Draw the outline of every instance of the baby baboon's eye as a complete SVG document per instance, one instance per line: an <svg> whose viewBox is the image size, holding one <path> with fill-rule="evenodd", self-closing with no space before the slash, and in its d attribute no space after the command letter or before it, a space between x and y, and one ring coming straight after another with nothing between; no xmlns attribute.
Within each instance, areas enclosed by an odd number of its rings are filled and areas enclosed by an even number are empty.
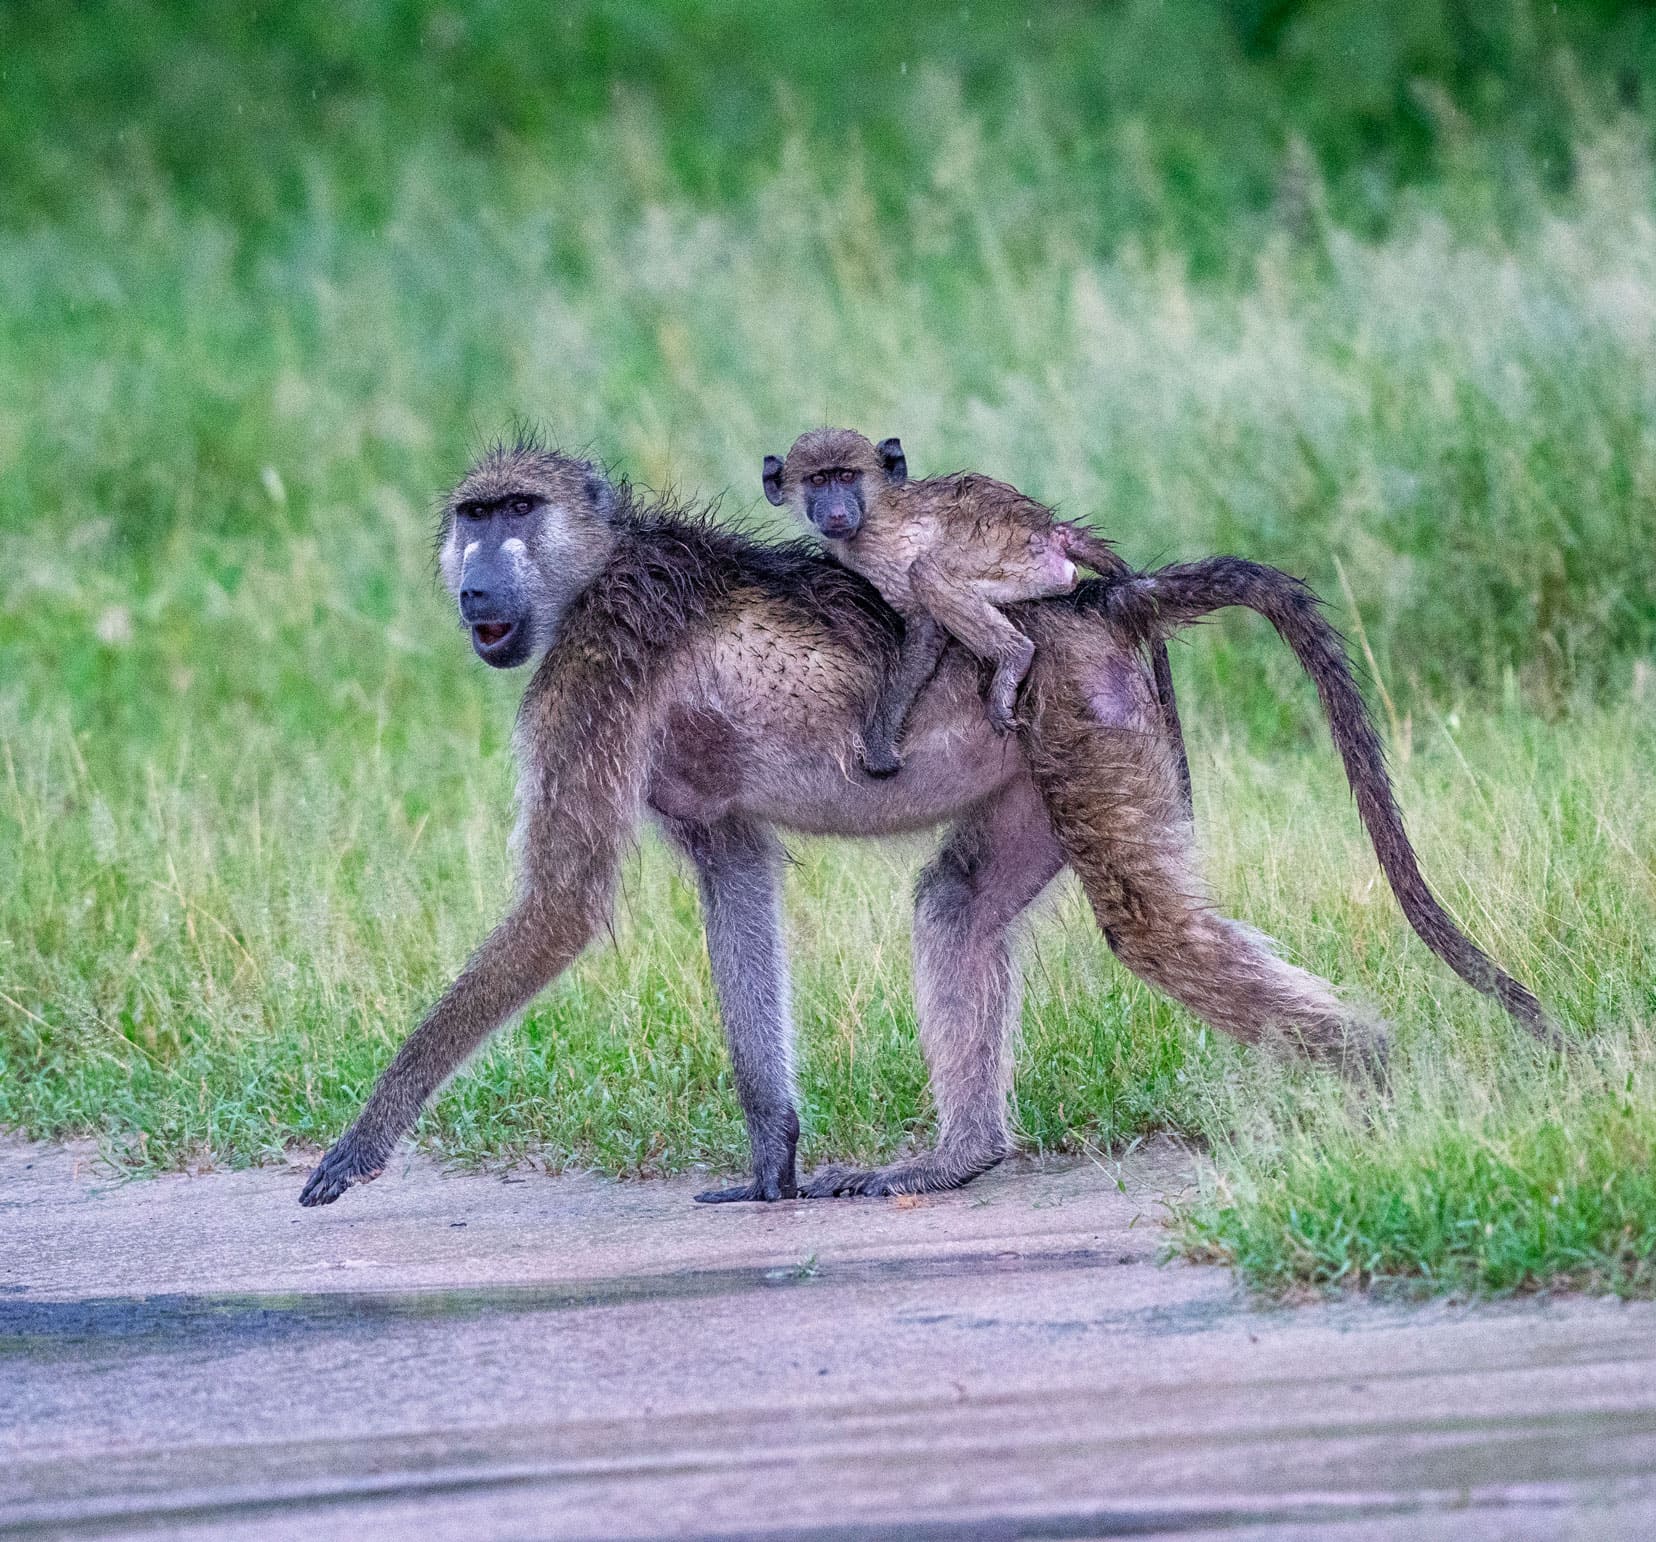
<svg viewBox="0 0 1656 1542"><path fill-rule="evenodd" d="M842 483L849 484L855 481L857 473L853 470L847 469L839 472L839 479Z"/></svg>
<svg viewBox="0 0 1656 1542"><path fill-rule="evenodd" d="M511 505L511 512L516 515L526 515L532 512L534 506L533 501L527 498L514 499Z"/></svg>
<svg viewBox="0 0 1656 1542"><path fill-rule="evenodd" d="M809 480L812 485L820 487L825 485L827 479L825 473L817 472L810 475Z"/></svg>

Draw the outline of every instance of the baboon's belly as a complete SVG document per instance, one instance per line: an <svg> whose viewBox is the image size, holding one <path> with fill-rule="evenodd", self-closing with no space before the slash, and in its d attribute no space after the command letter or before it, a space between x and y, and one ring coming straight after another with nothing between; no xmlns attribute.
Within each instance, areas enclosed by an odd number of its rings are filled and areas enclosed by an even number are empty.
<svg viewBox="0 0 1656 1542"><path fill-rule="evenodd" d="M937 675L918 701L903 740L904 768L896 777L878 781L862 772L857 757L857 733L874 696L875 678L865 662L833 648L807 647L767 630L751 634L714 669L699 669L685 678L686 704L675 710L651 781L650 802L658 811L676 818L707 822L738 811L783 827L822 834L884 834L925 828L947 820L1025 773L1017 742L999 738L990 726L978 691L976 663L957 650L946 657Z"/></svg>
<svg viewBox="0 0 1656 1542"><path fill-rule="evenodd" d="M757 768L735 804L742 811L779 826L808 833L851 836L892 834L927 828L953 818L1024 773L1022 757L1015 745L998 739L986 726L981 737L957 732L932 735L911 733L905 740L905 765L898 775L879 781L864 774L853 759L847 766L827 757L794 755Z"/></svg>

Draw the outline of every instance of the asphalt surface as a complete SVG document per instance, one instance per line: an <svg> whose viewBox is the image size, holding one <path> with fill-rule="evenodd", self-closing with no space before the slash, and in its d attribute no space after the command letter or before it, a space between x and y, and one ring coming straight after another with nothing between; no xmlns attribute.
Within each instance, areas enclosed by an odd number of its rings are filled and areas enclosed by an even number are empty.
<svg viewBox="0 0 1656 1542"><path fill-rule="evenodd" d="M1009 1169L951 1197L704 1208L689 1201L703 1180L619 1184L585 1178L446 1176L413 1159L326 1210L297 1208L302 1167L116 1183L82 1153L0 1143L0 1535L279 1538L1066 1538L1122 1536L1583 1538L1656 1537L1656 1306L1577 1300L1412 1308L1353 1301L1260 1311L1218 1269L1161 1263L1160 1199L1185 1181L1180 1155L1157 1148L1114 1164Z"/></svg>

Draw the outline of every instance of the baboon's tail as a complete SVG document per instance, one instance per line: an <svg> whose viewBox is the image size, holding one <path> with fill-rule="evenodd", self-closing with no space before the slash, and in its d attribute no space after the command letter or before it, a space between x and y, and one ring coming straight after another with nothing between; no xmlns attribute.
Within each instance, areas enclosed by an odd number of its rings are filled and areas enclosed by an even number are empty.
<svg viewBox="0 0 1656 1542"><path fill-rule="evenodd" d="M1470 986L1493 997L1537 1038L1555 1047L1563 1041L1532 992L1500 968L1460 930L1424 881L1394 796L1381 740L1359 690L1340 635L1323 616L1319 599L1306 584L1277 569L1232 556L1168 566L1110 586L1101 595L1106 613L1137 634L1154 639L1225 607L1242 606L1258 612L1272 623L1316 685L1362 819L1389 882L1408 920L1425 944Z"/></svg>
<svg viewBox="0 0 1656 1542"><path fill-rule="evenodd" d="M1193 814L1193 790L1182 725L1177 706L1166 639L1158 633L1147 638L1155 688L1164 723L1174 745L1184 810L1187 817ZM1102 576L1113 577L1133 576L1134 571L1119 554L1111 542L1080 525L1065 523L1062 527L1066 548L1072 558Z"/></svg>

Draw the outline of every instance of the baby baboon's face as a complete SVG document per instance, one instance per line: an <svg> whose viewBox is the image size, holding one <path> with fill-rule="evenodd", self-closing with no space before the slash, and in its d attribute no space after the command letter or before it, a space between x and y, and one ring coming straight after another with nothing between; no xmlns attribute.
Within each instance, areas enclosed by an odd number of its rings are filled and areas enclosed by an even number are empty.
<svg viewBox="0 0 1656 1542"><path fill-rule="evenodd" d="M763 479L767 498L774 506L788 506L823 538L836 541L852 541L861 529L882 488L902 484L908 474L900 443L893 437L876 446L858 432L841 429L821 429L799 436L783 461L774 455L765 457Z"/></svg>
<svg viewBox="0 0 1656 1542"><path fill-rule="evenodd" d="M445 503L438 553L439 572L457 604L478 656L495 668L514 668L552 645L564 612L600 571L613 546L614 489L591 464L530 446L490 450L465 476Z"/></svg>

